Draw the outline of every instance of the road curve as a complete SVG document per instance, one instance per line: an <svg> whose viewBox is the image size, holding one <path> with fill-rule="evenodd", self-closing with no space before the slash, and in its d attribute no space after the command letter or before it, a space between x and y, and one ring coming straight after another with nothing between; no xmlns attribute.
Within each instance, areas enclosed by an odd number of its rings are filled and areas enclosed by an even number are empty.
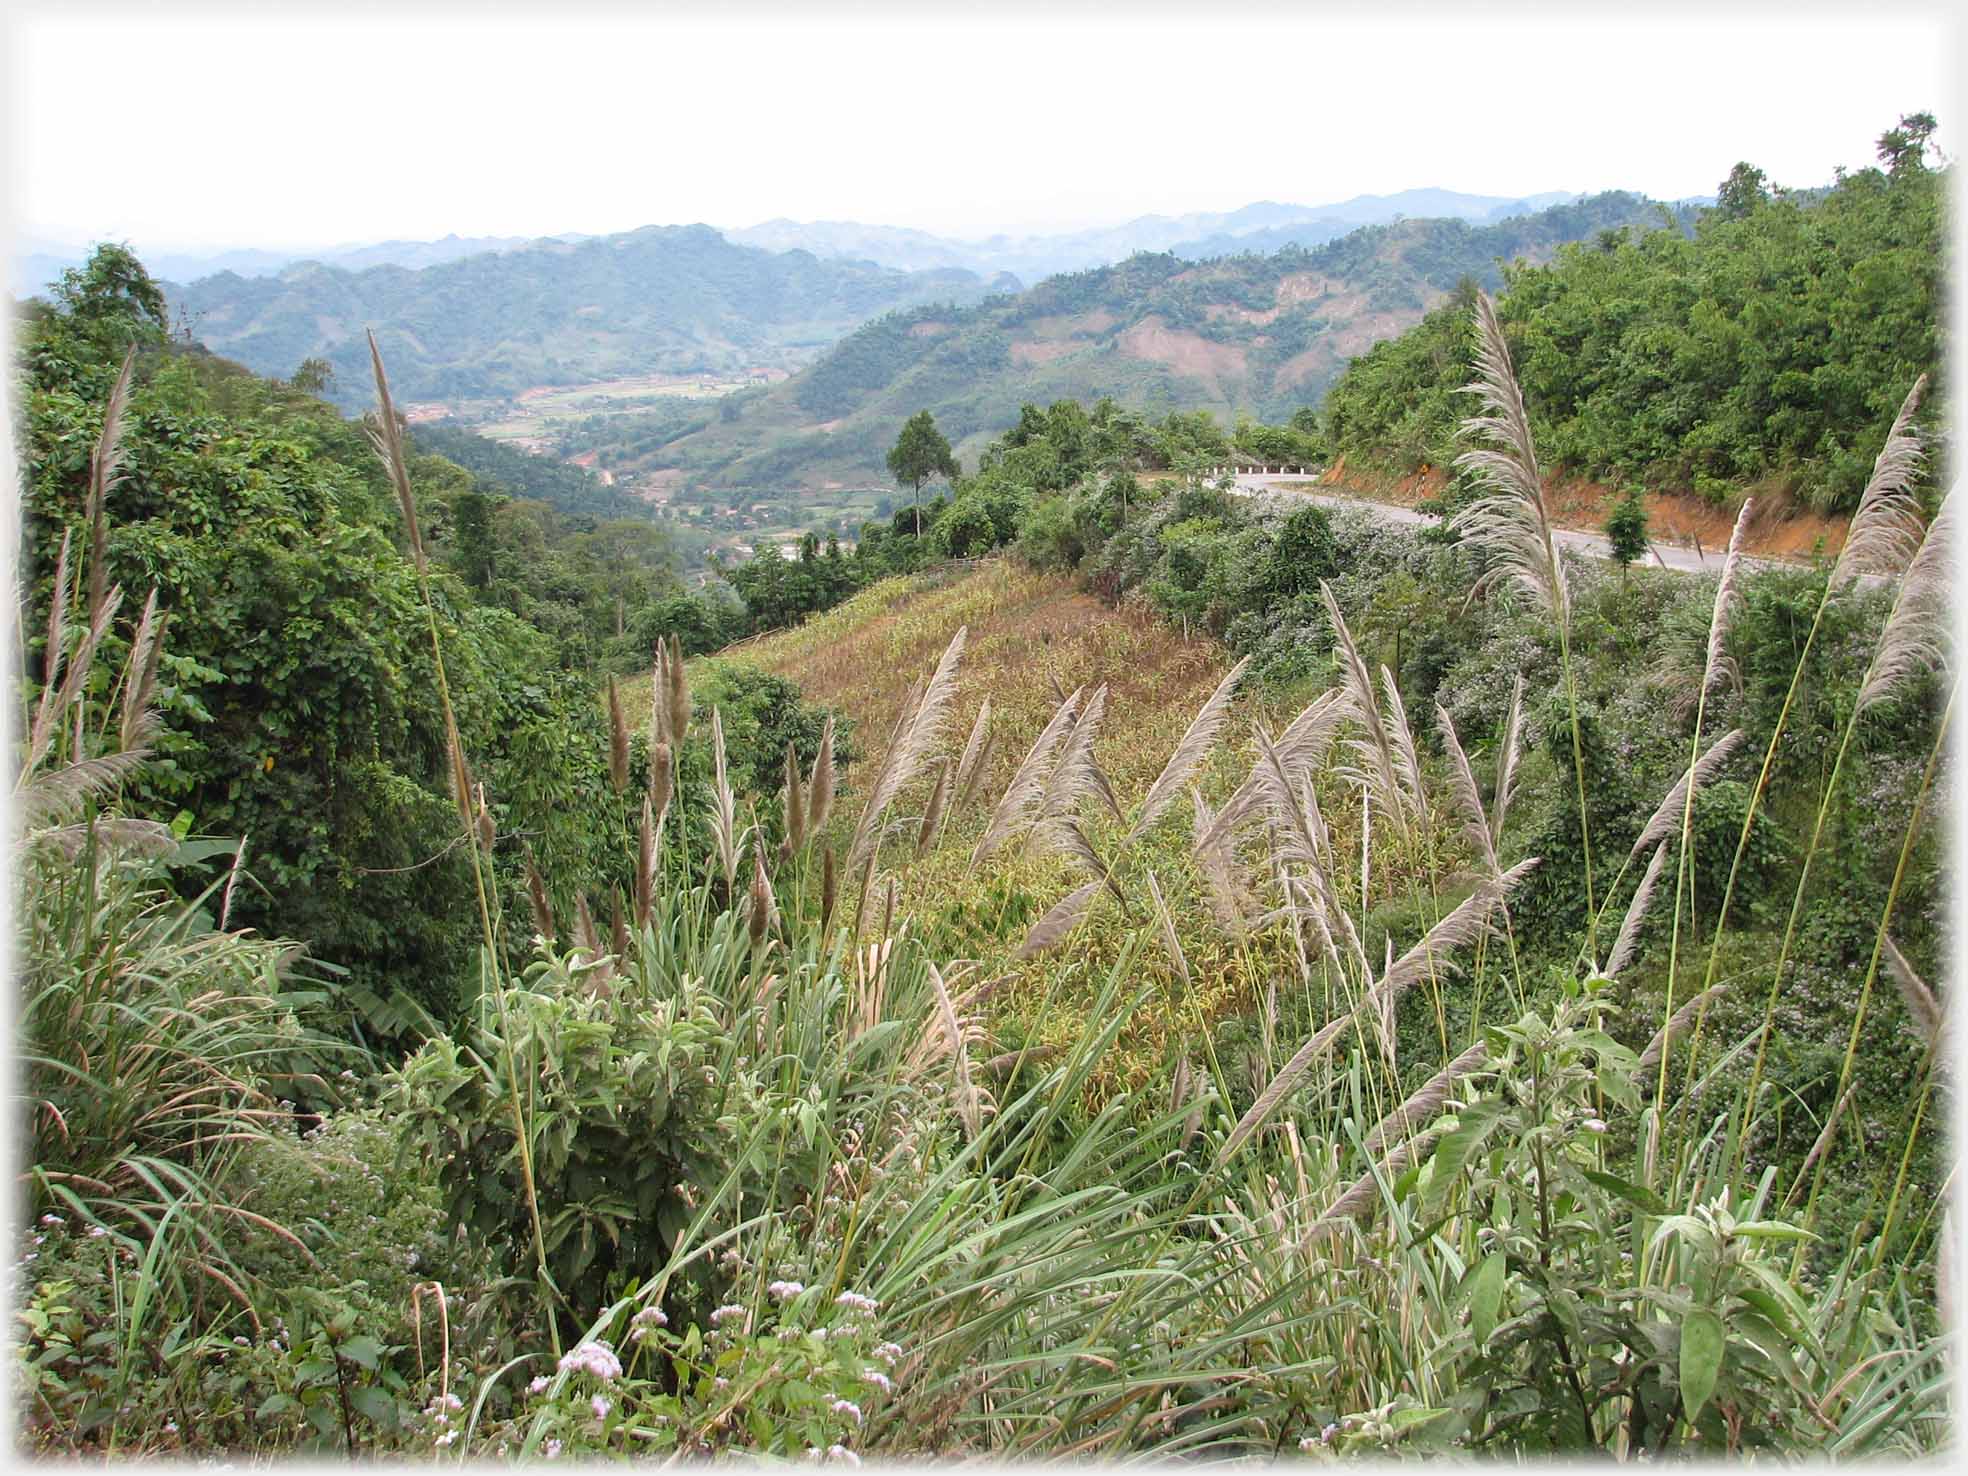
<svg viewBox="0 0 1968 1476"><path fill-rule="evenodd" d="M1324 507L1363 509L1382 520L1402 525L1427 526L1438 522L1435 518L1406 507L1354 495L1311 488L1320 481L1317 474L1239 473L1234 478L1237 491L1243 495L1309 501ZM1693 548L1649 542L1650 556L1662 567L1685 573L1720 572L1725 550L1699 551ZM1560 547L1610 562L1612 555L1609 541L1599 534L1563 529L1554 530L1554 538ZM1744 556L1744 565L1771 569L1800 567L1787 561Z"/></svg>

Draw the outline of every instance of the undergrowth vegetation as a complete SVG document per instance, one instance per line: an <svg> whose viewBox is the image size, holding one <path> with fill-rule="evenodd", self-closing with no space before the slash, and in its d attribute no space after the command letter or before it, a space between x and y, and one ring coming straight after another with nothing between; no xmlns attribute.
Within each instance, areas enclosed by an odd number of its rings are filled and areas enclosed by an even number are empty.
<svg viewBox="0 0 1968 1476"><path fill-rule="evenodd" d="M1591 571L1557 554L1528 418L1496 312L1479 296L1468 502L1444 538L1238 503L1190 476L1147 490L1092 471L1024 506L1018 546L1087 580L1000 564L882 582L800 628L695 664L669 639L645 679L608 685L536 765L501 731L438 564L379 354L371 438L405 551L387 618L419 681L407 797L436 808L470 917L453 995L404 1014L392 1050L372 1046L329 963L243 925L246 847L204 844L150 812L145 774L170 758L172 584L135 611L106 552L133 356L107 390L46 578L31 579L16 815L29 1228L17 1267L17 1404L31 1448L62 1453L371 1453L518 1458L739 1453L856 1463L863 1455L1930 1454L1951 1438L1941 1176L1943 861L1934 827L1954 687L1945 632L1954 506L1921 506L1917 384L1886 434L1836 566L1752 573L1735 543L1715 580Z"/></svg>

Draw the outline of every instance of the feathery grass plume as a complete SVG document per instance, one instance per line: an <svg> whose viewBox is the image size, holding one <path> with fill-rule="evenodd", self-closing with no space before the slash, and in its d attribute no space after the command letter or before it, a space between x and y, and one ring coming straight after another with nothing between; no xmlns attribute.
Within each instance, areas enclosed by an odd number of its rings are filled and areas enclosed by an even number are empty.
<svg viewBox="0 0 1968 1476"><path fill-rule="evenodd" d="M1385 1008L1391 1008L1412 984L1434 970L1449 970L1451 966L1440 956L1450 949L1465 946L1490 930L1489 915L1539 863L1539 858L1526 858L1498 876L1481 881L1473 893L1432 927L1422 940L1387 967L1368 993Z"/></svg>
<svg viewBox="0 0 1968 1476"><path fill-rule="evenodd" d="M31 728L31 745L39 745L39 735L50 731L63 670L65 647L65 617L72 593L70 586L70 555L72 531L65 528L57 558L43 663L42 691ZM24 767L32 767L31 759Z"/></svg>
<svg viewBox="0 0 1968 1476"><path fill-rule="evenodd" d="M1285 771L1293 783L1321 766L1339 729L1351 711L1343 692L1335 688L1321 693L1278 736L1274 744ZM1268 783L1260 772L1265 761L1260 757L1244 781L1199 833L1193 848L1199 853L1228 845L1231 835L1261 807Z"/></svg>
<svg viewBox="0 0 1968 1476"><path fill-rule="evenodd" d="M1342 681L1355 718L1366 728L1366 738L1355 740L1353 746L1368 762L1362 776L1378 789L1385 809L1399 817L1405 808L1386 726L1368 669L1328 584L1322 580L1319 585L1340 658Z"/></svg>
<svg viewBox="0 0 1968 1476"><path fill-rule="evenodd" d="M666 814L672 799L674 780L674 766L673 751L667 740L656 742L651 748L645 800L654 805L659 821Z"/></svg>
<svg viewBox="0 0 1968 1476"><path fill-rule="evenodd" d="M838 900L838 880L834 848L830 844L823 849L820 918L819 932L825 938Z"/></svg>
<svg viewBox="0 0 1968 1476"><path fill-rule="evenodd" d="M1041 791L1036 807L1036 826L1043 831L1050 823L1062 820L1074 813L1080 800L1097 789L1096 768L1093 759L1093 743L1104 718L1108 689L1104 683L1089 698L1066 735Z"/></svg>
<svg viewBox="0 0 1968 1476"><path fill-rule="evenodd" d="M834 716L830 713L825 720L817 756L810 776L806 830L808 835L817 836L831 814L835 789L834 756Z"/></svg>
<svg viewBox="0 0 1968 1476"><path fill-rule="evenodd" d="M1390 746L1395 759L1395 771L1404 788L1406 804L1425 834L1430 824L1430 809L1423 781L1421 765L1413 734L1398 687L1390 670L1384 665L1380 668Z"/></svg>
<svg viewBox="0 0 1968 1476"><path fill-rule="evenodd" d="M612 951L617 958L626 958L629 951L629 937L620 889L611 889L611 931Z"/></svg>
<svg viewBox="0 0 1968 1476"><path fill-rule="evenodd" d="M1888 968L1897 985L1919 1038L1931 1049L1939 1050L1943 1021L1943 1009L1932 990L1911 967L1890 934L1883 934L1881 941Z"/></svg>
<svg viewBox="0 0 1968 1476"><path fill-rule="evenodd" d="M1438 703L1436 709L1439 731L1450 760L1451 793L1461 813L1463 833L1482 859L1488 872L1494 874L1501 869L1492 832L1471 767L1447 710Z"/></svg>
<svg viewBox="0 0 1968 1476"><path fill-rule="evenodd" d="M600 939L586 895L582 892L577 894L575 915L572 933L572 938L575 948L583 951L592 959L600 958L602 951Z"/></svg>
<svg viewBox="0 0 1968 1476"><path fill-rule="evenodd" d="M978 759L952 802L953 811L967 808L980 789L997 751L998 737L996 732L986 734L984 744Z"/></svg>
<svg viewBox="0 0 1968 1476"><path fill-rule="evenodd" d="M784 838L782 854L789 857L803 846L805 838L806 804L802 789L799 763L793 744L789 741L785 749L783 803Z"/></svg>
<svg viewBox="0 0 1968 1476"><path fill-rule="evenodd" d="M119 745L125 752L144 745L157 727L158 715L151 704L169 614L157 611L157 590L154 586L144 608L125 669L119 727Z"/></svg>
<svg viewBox="0 0 1968 1476"><path fill-rule="evenodd" d="M1301 1080L1316 1060L1328 1052L1355 1018L1350 1010L1334 1018L1308 1039L1273 1077L1235 1126L1216 1155L1212 1170L1222 1168L1270 1116Z"/></svg>
<svg viewBox="0 0 1968 1476"><path fill-rule="evenodd" d="M1365 1140L1362 1148L1368 1158L1377 1157L1389 1143L1405 1138L1415 1127L1440 1109L1448 1099L1457 1081L1483 1067L1487 1063L1488 1046L1480 1041L1456 1057L1381 1120Z"/></svg>
<svg viewBox="0 0 1968 1476"><path fill-rule="evenodd" d="M1480 396L1486 413L1464 419L1459 434L1472 439L1487 439L1492 445L1469 449L1456 457L1455 467L1468 469L1492 491L1457 513L1449 525L1494 562L1476 583L1476 593L1506 579L1523 587L1561 626L1570 623L1568 590L1545 503L1526 407L1490 296L1480 291L1476 307L1478 379L1462 389Z"/></svg>
<svg viewBox="0 0 1968 1476"><path fill-rule="evenodd" d="M1893 574L1906 567L1920 544L1925 519L1912 487L1925 455L1920 435L1910 425L1927 385L1927 376L1918 376L1894 420L1852 520L1831 577L1833 587L1860 573Z"/></svg>
<svg viewBox="0 0 1968 1476"><path fill-rule="evenodd" d="M476 786L475 819L479 843L488 854L493 850L497 836L496 828L486 800L484 786L480 784Z"/></svg>
<svg viewBox="0 0 1968 1476"><path fill-rule="evenodd" d="M669 688L666 707L672 745L680 748L687 735L692 713L692 705L687 674L679 637L673 633L669 642L669 654L666 673Z"/></svg>
<svg viewBox="0 0 1968 1476"><path fill-rule="evenodd" d="M652 752L658 744L671 744L673 730L669 712L669 682L667 668L667 651L660 638L655 645L651 671L651 691L648 741Z"/></svg>
<svg viewBox="0 0 1968 1476"><path fill-rule="evenodd" d="M1010 962L1019 963L1058 946L1078 925L1085 915L1095 893L1100 889L1102 882L1098 878L1081 886L1068 894L1052 907L1033 927L1020 947L1012 956Z"/></svg>
<svg viewBox="0 0 1968 1476"><path fill-rule="evenodd" d="M849 865L876 849L881 818L897 794L921 772L941 738L955 696L957 667L967 642L968 626L961 626L949 642L917 705L889 748L858 823L850 848Z"/></svg>
<svg viewBox="0 0 1968 1476"><path fill-rule="evenodd" d="M988 695L981 702L952 781L953 809L960 808L976 779L988 732L991 704Z"/></svg>
<svg viewBox="0 0 1968 1476"><path fill-rule="evenodd" d="M1719 983L1697 993L1684 1002L1655 1034L1639 1058L1633 1073L1634 1081L1643 1082L1656 1074L1663 1056L1684 1033L1706 1006L1725 992L1727 987L1725 983Z"/></svg>
<svg viewBox="0 0 1968 1476"><path fill-rule="evenodd" d="M934 841L945 813L953 771L950 761L946 758L939 765L938 776L924 811L916 840L916 851L919 856L926 853Z"/></svg>
<svg viewBox="0 0 1968 1476"><path fill-rule="evenodd" d="M1253 735L1260 752L1260 765L1268 788L1266 796L1272 814L1284 823L1287 841L1271 846L1275 859L1301 864L1309 874L1319 902L1312 914L1332 947L1332 925L1336 923L1350 954L1365 972L1371 972L1356 928L1334 890L1329 873L1330 847L1309 774L1302 777L1294 789L1283 756L1260 730Z"/></svg>
<svg viewBox="0 0 1968 1476"><path fill-rule="evenodd" d="M525 847L523 854L527 892L536 932L550 941L556 937L556 926L546 887L529 847Z"/></svg>
<svg viewBox="0 0 1968 1476"><path fill-rule="evenodd" d="M618 796L626 791L629 778L629 741L615 679L612 673L608 679L607 693L609 725L609 775L611 787Z"/></svg>
<svg viewBox="0 0 1968 1476"><path fill-rule="evenodd" d="M982 1131L982 1102L970 1074L967 1043L943 978L932 960L925 960L926 971L932 986L939 1017L949 1041L954 1064L957 1107L969 1138L974 1141Z"/></svg>
<svg viewBox="0 0 1968 1476"><path fill-rule="evenodd" d="M1743 740L1743 731L1735 728L1716 741L1690 769L1683 770L1675 784L1664 797L1631 848L1629 862L1638 858L1646 848L1678 833L1687 801L1690 777L1698 791L1726 761Z"/></svg>
<svg viewBox="0 0 1968 1476"><path fill-rule="evenodd" d="M1370 1211L1378 1200L1380 1181L1400 1176L1417 1160L1423 1149L1432 1145L1439 1134L1439 1129L1430 1129L1404 1142L1385 1156L1372 1171L1355 1180L1322 1214L1305 1232L1300 1244L1308 1246L1336 1234L1345 1226Z"/></svg>
<svg viewBox="0 0 1968 1476"><path fill-rule="evenodd" d="M1510 803L1514 796L1516 769L1521 757L1523 696L1525 681L1521 670L1515 677L1510 705L1499 741L1495 788L1492 799L1490 829L1493 843L1499 847Z"/></svg>
<svg viewBox="0 0 1968 1476"><path fill-rule="evenodd" d="M662 820L645 794L638 835L638 853L635 883L635 919L638 930L648 926L653 910L656 881L656 865Z"/></svg>
<svg viewBox="0 0 1968 1476"><path fill-rule="evenodd" d="M104 422L91 458L86 516L91 528L88 610L92 620L107 595L106 497L120 479L124 455L122 433L135 354L134 344L126 354L105 406Z"/></svg>
<svg viewBox="0 0 1968 1476"><path fill-rule="evenodd" d="M1631 899L1620 929L1602 972L1608 978L1616 978L1631 960L1636 952L1640 929L1653 898L1667 853L1668 842L1661 841Z"/></svg>
<svg viewBox="0 0 1968 1476"><path fill-rule="evenodd" d="M1191 1079L1191 1065L1187 1054L1178 1057L1171 1079L1170 1102L1169 1109L1171 1113L1181 1109L1188 1097Z"/></svg>
<svg viewBox="0 0 1968 1476"><path fill-rule="evenodd" d="M1076 862L1102 882L1120 905L1124 913L1132 920L1133 912L1124 894L1087 836L1077 815L1069 814L1046 824L1042 833L1045 847L1049 852L1063 855Z"/></svg>
<svg viewBox="0 0 1968 1476"><path fill-rule="evenodd" d="M768 932L775 924L777 911L775 898L764 868L762 847L755 844L752 848L754 863L754 873L750 889L747 922L750 941L755 947L763 941Z"/></svg>
<svg viewBox="0 0 1968 1476"><path fill-rule="evenodd" d="M1951 581L1957 484L1944 498L1903 577L1896 601L1883 629L1856 704L1855 714L1861 714L1877 703L1887 700L1919 672L1947 668L1951 643Z"/></svg>
<svg viewBox="0 0 1968 1476"><path fill-rule="evenodd" d="M150 750L141 747L77 760L52 770L22 771L14 796L15 823L30 844L55 843L71 856L77 852L80 837L61 830L38 834L40 829L76 820L87 798L108 792L141 769Z"/></svg>
<svg viewBox="0 0 1968 1476"><path fill-rule="evenodd" d="M1737 583L1740 571L1743 542L1754 504L1753 499L1745 499L1732 530L1712 609L1701 690L1704 695L1712 690L1718 678L1725 675L1735 676L1734 663L1727 658L1723 650L1732 618L1741 603Z"/></svg>
<svg viewBox="0 0 1968 1476"><path fill-rule="evenodd" d="M401 440L401 431L374 332L370 329L367 334L379 402L378 424L368 430L371 443L384 464L398 498L415 564L420 577L427 577L427 564Z"/></svg>
<svg viewBox="0 0 1968 1476"><path fill-rule="evenodd" d="M727 897L734 892L737 866L737 844L735 799L729 783L726 749L720 710L714 705L712 715L714 781L712 795L712 825L714 841L725 880Z"/></svg>
<svg viewBox="0 0 1968 1476"><path fill-rule="evenodd" d="M1176 799L1211 747L1228 716L1232 692L1253 658L1246 656L1236 663L1195 716L1144 800L1138 817L1122 842L1124 849L1142 835Z"/></svg>
<svg viewBox="0 0 1968 1476"><path fill-rule="evenodd" d="M120 584L111 587L87 626L75 650L67 656L66 672L52 701L48 700L48 691L55 690L52 682L45 689L35 725L30 733L29 750L22 763L20 773L22 781L35 772L60 727L63 718L73 707L78 713L83 690L92 671L95 653L108 631L123 598ZM59 628L55 639L60 640Z"/></svg>
<svg viewBox="0 0 1968 1476"><path fill-rule="evenodd" d="M1146 883L1154 904L1155 916L1162 942L1170 957L1171 962L1186 989L1191 986L1192 980L1185 954L1180 944L1168 906L1154 875L1150 872L1146 876Z"/></svg>
<svg viewBox="0 0 1968 1476"><path fill-rule="evenodd" d="M1198 838L1191 848L1205 885L1206 899L1219 926L1233 938L1240 938L1249 932L1254 904L1247 887L1242 882L1227 841L1217 845L1205 845L1204 840L1216 830L1215 820L1198 790L1193 785L1190 791L1195 813L1194 828Z"/></svg>
<svg viewBox="0 0 1968 1476"><path fill-rule="evenodd" d="M1019 829L1042 794L1050 759L1076 716L1083 688L1076 688L1057 708L1014 773L992 814L984 834L972 854L972 863L981 862Z"/></svg>

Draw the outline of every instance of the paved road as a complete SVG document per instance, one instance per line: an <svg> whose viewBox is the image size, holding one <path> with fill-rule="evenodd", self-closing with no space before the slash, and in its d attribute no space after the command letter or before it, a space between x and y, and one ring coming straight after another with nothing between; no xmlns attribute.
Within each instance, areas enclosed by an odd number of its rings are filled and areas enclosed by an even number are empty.
<svg viewBox="0 0 1968 1476"><path fill-rule="evenodd" d="M1240 473L1234 478L1239 491L1248 495L1310 501L1329 508L1363 508L1387 522L1425 527L1438 520L1405 507L1339 492L1311 489L1318 480L1317 474L1264 474ZM1651 556L1660 566L1684 573L1720 572L1726 549L1706 550L1699 554L1694 548L1668 544L1650 543ZM1592 557L1611 560L1609 540L1597 534L1568 530L1555 530L1554 537L1561 547ZM1796 567L1779 560L1745 557L1743 562L1748 566L1769 568Z"/></svg>

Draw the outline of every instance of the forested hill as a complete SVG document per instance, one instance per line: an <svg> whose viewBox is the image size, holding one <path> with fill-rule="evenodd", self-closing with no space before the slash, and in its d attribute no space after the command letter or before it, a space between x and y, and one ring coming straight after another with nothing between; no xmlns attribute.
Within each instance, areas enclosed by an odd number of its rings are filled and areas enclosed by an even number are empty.
<svg viewBox="0 0 1968 1476"><path fill-rule="evenodd" d="M1114 266L1050 278L1022 294L991 298L963 312L926 308L898 311L867 324L802 373L768 391L748 392L714 422L648 454L643 468L675 467L698 484L758 487L884 480L883 457L900 424L926 407L964 455L1015 422L1022 403L1107 397L1146 411L1208 409L1228 419L1244 412L1279 421L1318 398L1349 358L1415 323L1467 276L1496 287L1500 260L1546 258L1561 244L1623 227L1655 225L1675 217L1638 195L1615 192L1480 228L1459 220L1412 220L1361 229L1316 250L1294 249L1193 263L1168 254L1141 254Z"/></svg>
<svg viewBox="0 0 1968 1476"><path fill-rule="evenodd" d="M337 372L331 395L355 409L368 393L365 328L376 328L400 395L407 400L511 395L537 385L573 384L644 373L719 373L798 368L859 324L892 309L931 302L964 304L979 301L994 285L966 270L903 272L866 263L819 259L803 251L775 253L734 245L706 226L648 228L574 243L544 242L524 251L478 255L416 271L388 265L357 272L302 262L273 277L248 279L228 272L187 284L164 284L173 313L183 312L193 335L213 349L263 374L288 376L309 356L327 360Z"/></svg>
<svg viewBox="0 0 1968 1476"><path fill-rule="evenodd" d="M1563 248L1548 264L1511 269L1497 306L1527 398L1537 443L1545 460L1595 477L1723 495L1753 486L1795 493L1822 510L1845 511L1857 502L1883 434L1917 375L1930 375L1925 418L1944 424L1943 288L1951 269L1946 197L1949 171L1925 167L1924 138L1901 129L1880 140L1883 168L1850 173L1828 190L1772 192L1753 166L1740 165L1695 233L1632 233ZM1468 313L1446 307L1355 361L1325 398L1325 426L1334 451L1398 471L1450 463L1472 373L1473 334Z"/></svg>

